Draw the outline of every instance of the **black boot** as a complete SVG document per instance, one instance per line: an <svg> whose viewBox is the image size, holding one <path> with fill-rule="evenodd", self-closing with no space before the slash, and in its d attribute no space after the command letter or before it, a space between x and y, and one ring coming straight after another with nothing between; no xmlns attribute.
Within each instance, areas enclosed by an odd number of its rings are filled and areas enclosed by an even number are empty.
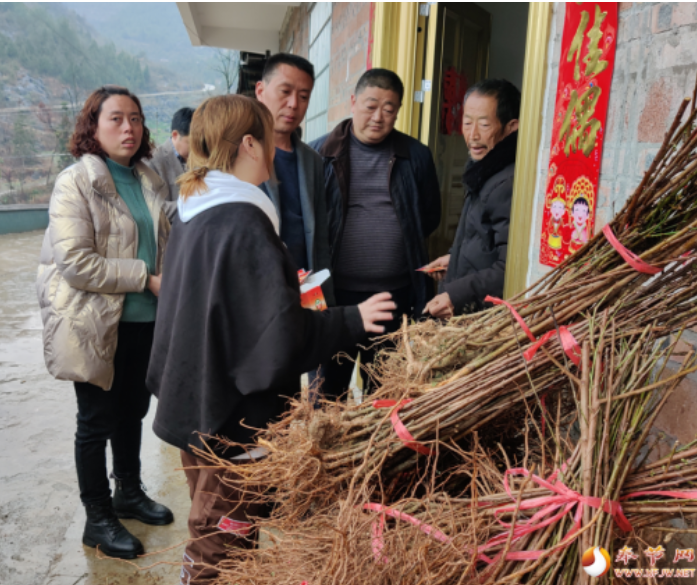
<svg viewBox="0 0 697 585"><path fill-rule="evenodd" d="M87 518L83 535L83 544L92 547L99 547L100 551L108 556L125 559L133 559L145 552L142 543L125 528L118 519L110 501L108 500L103 503L85 506Z"/></svg>
<svg viewBox="0 0 697 585"><path fill-rule="evenodd" d="M142 484L139 478L129 479L121 479L112 474L116 484L112 501L117 517L127 519L132 518L150 525L166 525L172 523L174 519L172 511L165 506L154 501L146 495Z"/></svg>

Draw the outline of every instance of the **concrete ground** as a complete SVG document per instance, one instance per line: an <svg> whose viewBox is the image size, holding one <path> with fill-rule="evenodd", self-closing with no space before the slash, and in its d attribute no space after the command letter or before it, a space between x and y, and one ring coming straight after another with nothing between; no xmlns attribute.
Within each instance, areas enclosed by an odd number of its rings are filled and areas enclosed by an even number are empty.
<svg viewBox="0 0 697 585"><path fill-rule="evenodd" d="M73 454L76 406L72 384L55 380L46 372L43 360L40 317L34 284L43 233L30 232L23 234L0 235L0 583L4 585L174 585L179 583L179 565L183 548L181 544L188 536L186 521L189 507L188 494L183 472L175 470L179 466L178 451L156 438L151 428L155 404L154 398L144 429L142 456L144 481L150 496L174 509L175 524L164 527L150 527L133 520L123 522L143 543L148 553L172 549L137 560L134 565L112 559L98 560L94 550L81 545L84 511L79 501ZM145 571L137 570L157 562L169 562Z"/></svg>

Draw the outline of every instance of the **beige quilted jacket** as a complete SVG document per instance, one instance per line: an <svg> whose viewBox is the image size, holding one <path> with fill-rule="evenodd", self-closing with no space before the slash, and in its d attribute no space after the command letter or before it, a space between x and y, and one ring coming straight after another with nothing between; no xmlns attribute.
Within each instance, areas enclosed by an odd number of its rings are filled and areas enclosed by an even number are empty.
<svg viewBox="0 0 697 585"><path fill-rule="evenodd" d="M147 269L144 261L137 259L137 227L126 204L118 194L105 162L96 155L84 155L78 162L65 170L57 177L49 208L49 224L42 246L36 286L44 326L43 335L45 360L49 372L58 379L91 383L107 390L111 388L114 374L113 361L117 343L117 331L123 308L125 293L143 291L147 281ZM137 163L135 167L146 203L152 216L158 248L157 273L161 270L170 225L162 209L168 187L157 174L143 163Z"/></svg>

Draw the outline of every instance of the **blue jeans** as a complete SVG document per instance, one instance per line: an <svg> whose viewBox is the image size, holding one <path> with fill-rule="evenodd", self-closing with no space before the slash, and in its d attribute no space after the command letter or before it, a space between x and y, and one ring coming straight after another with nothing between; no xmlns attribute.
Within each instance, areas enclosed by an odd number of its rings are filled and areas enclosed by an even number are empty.
<svg viewBox="0 0 697 585"><path fill-rule="evenodd" d="M109 499L111 494L106 464L106 444L110 440L112 450L114 473L117 477L127 479L140 477L140 454L142 430L142 421L148 411L151 396L145 384L155 323L125 323L121 322L118 331L118 344L114 360L115 374L112 389L106 391L90 383L75 382L78 409L75 442L75 457L81 500L84 505L99 503Z"/></svg>

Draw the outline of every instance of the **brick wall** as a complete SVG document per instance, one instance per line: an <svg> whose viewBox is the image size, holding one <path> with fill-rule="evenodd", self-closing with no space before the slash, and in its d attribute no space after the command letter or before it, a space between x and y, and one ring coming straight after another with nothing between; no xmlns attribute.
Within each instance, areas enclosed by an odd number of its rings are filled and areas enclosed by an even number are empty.
<svg viewBox="0 0 697 585"><path fill-rule="evenodd" d="M683 98L692 96L697 70L697 3L620 3L617 49L610 97L599 190L595 231L600 230L622 206L638 184L656 152ZM529 283L533 282L551 269L538 263L540 230L542 219L554 103L557 81L565 8L563 3L556 3L548 52L549 69L544 110L542 142L540 146L535 208L532 212ZM675 391L656 420L652 433L663 438L660 447L664 453L669 452L676 440L684 444L697 438L697 418L691 415L697 400L697 374L691 374ZM697 331L686 331L678 353L682 355L690 349L697 349ZM668 375L676 374L679 357L668 363Z"/></svg>
<svg viewBox="0 0 697 585"><path fill-rule="evenodd" d="M692 94L697 73L697 3L620 3L616 57L609 103L598 197L595 228L598 232L622 206L638 184L644 171L648 168L682 99ZM544 194L551 139L551 126L557 82L565 9L564 3L556 3L548 52L549 73L547 81L536 193L536 204L531 217L531 241L528 283L534 282L550 269L539 263L540 229L544 207Z"/></svg>
<svg viewBox="0 0 697 585"><path fill-rule="evenodd" d="M370 3L334 3L332 22L332 63L330 71L330 94L329 103L328 130L332 129L336 124L350 115L350 97L361 74L366 71L367 56L370 21Z"/></svg>
<svg viewBox="0 0 697 585"><path fill-rule="evenodd" d="M330 75L330 88L327 132L342 120L350 115L350 96L359 77L366 69L370 21L370 3L333 3L331 40L332 40ZM280 47L283 52L291 47L294 54L309 57L309 3L304 3L297 7L289 9L280 33Z"/></svg>

